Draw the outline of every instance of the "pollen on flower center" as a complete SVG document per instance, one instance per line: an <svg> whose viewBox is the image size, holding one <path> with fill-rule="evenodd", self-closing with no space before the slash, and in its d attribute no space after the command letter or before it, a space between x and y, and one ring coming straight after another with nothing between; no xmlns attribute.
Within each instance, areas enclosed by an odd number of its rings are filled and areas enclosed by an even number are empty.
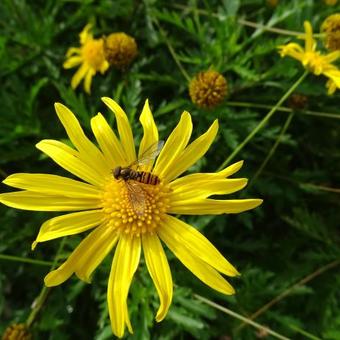
<svg viewBox="0 0 340 340"><path fill-rule="evenodd" d="M145 184L135 181L131 181L127 183L123 180L118 180L112 179L106 185L102 199L104 213L109 227L117 229L117 232L139 236L145 233L153 233L160 224L168 208L169 204L168 194L169 190L168 186L161 183L156 185Z"/></svg>
<svg viewBox="0 0 340 340"><path fill-rule="evenodd" d="M86 43L82 48L82 54L85 61L92 67L97 70L100 70L102 64L105 60L105 58L103 48L103 40L101 39L93 39L86 42Z"/></svg>

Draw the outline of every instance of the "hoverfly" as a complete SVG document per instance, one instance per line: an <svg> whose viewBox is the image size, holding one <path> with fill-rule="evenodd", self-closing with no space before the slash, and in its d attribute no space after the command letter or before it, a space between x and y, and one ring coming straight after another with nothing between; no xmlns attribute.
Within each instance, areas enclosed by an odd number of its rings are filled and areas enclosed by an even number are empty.
<svg viewBox="0 0 340 340"><path fill-rule="evenodd" d="M112 170L113 177L118 180L121 179L125 182L127 189L131 205L134 211L139 215L143 215L145 208L146 191L137 182L149 185L158 185L160 181L159 177L150 173L146 171L138 171L138 167L142 165L147 165L151 163L159 154L165 142L161 140L153 144L148 148L144 152L138 159L126 167L119 166ZM137 166L136 170L132 169Z"/></svg>

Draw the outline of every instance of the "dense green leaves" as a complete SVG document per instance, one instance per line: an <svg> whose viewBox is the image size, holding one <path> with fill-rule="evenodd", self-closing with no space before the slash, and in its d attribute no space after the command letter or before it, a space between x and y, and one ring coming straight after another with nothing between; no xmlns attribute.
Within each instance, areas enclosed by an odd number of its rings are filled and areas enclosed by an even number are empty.
<svg viewBox="0 0 340 340"><path fill-rule="evenodd" d="M113 97L125 109L134 128L136 143L140 142L142 131L137 118L148 97L162 140L166 138L184 109L192 113L195 137L203 133L215 118L219 119L220 131L211 151L189 171L215 171L235 148L240 144L304 71L297 61L279 58L276 47L293 39L303 28L303 20L311 20L316 34L323 19L340 9L335 6L328 6L322 1L279 1L278 6L272 7L262 0L187 1L175 2L159 0L130 1L53 1L4 0L0 4L0 72L1 82L0 103L0 176L21 172L66 174L36 150L35 143L44 138L66 139L65 133L54 112L53 102L61 102L73 110L90 136L90 119L100 110L114 126L113 116L99 99L103 96ZM340 338L339 212L340 148L339 91L332 97L326 96L325 78L309 75L296 91L308 97L307 107L297 110L274 155L256 179L251 181L277 139L290 112L278 110L270 121L234 159L246 161L237 176L250 178L249 187L232 197L243 198L256 197L265 199L263 205L255 210L240 215L191 217L186 220L203 232L243 275L230 281L238 292L235 296L225 297L204 286L168 252L175 285L174 299L167 318L159 325L153 320L160 301L142 260L131 288L128 305L134 332L130 339L184 339L190 337L205 339L231 337L235 339L254 339L262 335L249 326L239 327L241 322L198 301L193 294L197 293L245 316L250 316L263 306L288 290L288 294L263 311L255 320L287 337L336 340ZM0 206L0 334L13 322L25 322L38 295L50 266L3 259L1 254L52 262L60 244L59 240L39 244L35 252L31 252L31 245L42 223L55 214L20 211ZM35 339L90 339L103 340L112 338L106 299L106 290L112 253L96 271L91 286L73 277L66 283L51 290L47 300L32 326ZM69 86L74 70L64 70L62 66L67 48L80 44L78 34L88 22L93 22L96 37L122 31L135 37L140 52L130 69L119 71L112 69L104 75L94 76L91 96L86 95L80 86L76 91ZM188 91L188 81L197 73L211 68L223 73L228 82L228 97L223 105L210 110L199 109L191 103ZM67 237L57 263L66 259L83 237ZM338 114L337 118L328 118L324 113ZM10 189L1 185L1 193Z"/></svg>

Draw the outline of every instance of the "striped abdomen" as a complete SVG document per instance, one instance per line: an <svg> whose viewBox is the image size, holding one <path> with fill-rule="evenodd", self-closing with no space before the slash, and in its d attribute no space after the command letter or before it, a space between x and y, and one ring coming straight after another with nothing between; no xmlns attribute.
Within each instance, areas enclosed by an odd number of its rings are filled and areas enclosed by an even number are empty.
<svg viewBox="0 0 340 340"><path fill-rule="evenodd" d="M160 183L160 178L159 180L158 176L154 175L149 172L141 171L136 171L132 174L131 172L131 179L133 179L137 181L145 184L156 185Z"/></svg>

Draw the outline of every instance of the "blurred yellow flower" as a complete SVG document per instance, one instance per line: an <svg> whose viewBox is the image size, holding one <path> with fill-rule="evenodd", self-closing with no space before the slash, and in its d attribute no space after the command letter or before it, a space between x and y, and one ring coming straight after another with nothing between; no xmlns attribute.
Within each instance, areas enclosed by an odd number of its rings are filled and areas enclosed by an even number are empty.
<svg viewBox="0 0 340 340"><path fill-rule="evenodd" d="M60 285L75 273L82 281L90 282L92 274L108 253L117 245L108 284L108 306L113 333L120 338L124 335L125 325L132 334L127 305L128 292L143 249L146 265L160 298L160 305L156 317L158 322L164 319L171 303L173 292L171 272L161 241L165 243L168 247L191 272L210 287L224 294L234 294L234 289L221 275L235 276L239 273L204 236L191 226L174 216L178 214L193 215L238 213L255 208L263 202L259 199L209 199L213 195L226 195L240 190L248 184L246 178L228 178L241 168L243 162L238 162L216 173L197 173L179 177L207 152L217 133L218 123L216 119L205 133L189 144L192 128L191 115L184 111L179 122L166 141L154 165L153 158L139 166L137 174L144 172L144 177L156 176L160 183L121 178L116 175L123 172L122 167L134 167L137 158L131 126L123 109L111 98L103 98L103 102L115 113L119 138L99 112L91 121L91 126L99 148L87 138L74 114L66 107L59 103L55 104L56 112L74 147L55 140L43 140L37 144L37 148L52 158L55 162L80 180L49 174L13 174L4 180L5 184L23 190L0 194L0 202L11 207L28 210L45 211L76 211L47 220L42 226L32 248L38 243L91 230L64 263L45 277L45 285L50 286ZM144 131L138 154L141 159L154 145L159 145L158 131L147 100L139 118Z"/></svg>
<svg viewBox="0 0 340 340"><path fill-rule="evenodd" d="M32 335L29 331L27 325L23 323L19 324L13 324L6 329L2 336L2 340L30 340L32 339Z"/></svg>
<svg viewBox="0 0 340 340"><path fill-rule="evenodd" d="M71 86L74 90L84 78L84 88L87 93L90 93L92 80L93 76L98 72L104 73L109 68L109 64L104 55L104 43L103 39L94 39L91 31L92 25L88 23L80 34L80 41L81 47L72 47L68 49L66 56L67 60L63 63L63 68L68 69L81 65L72 78L71 82Z"/></svg>
<svg viewBox="0 0 340 340"><path fill-rule="evenodd" d="M213 108L217 106L222 103L227 94L228 88L227 81L223 75L216 71L212 70L207 70L209 71L200 72L192 79L189 85L189 92L192 102L199 107L204 108Z"/></svg>
<svg viewBox="0 0 340 340"><path fill-rule="evenodd" d="M337 4L337 0L324 0L324 2L326 5L333 6Z"/></svg>
<svg viewBox="0 0 340 340"><path fill-rule="evenodd" d="M327 17L323 22L321 26L321 32L325 34L325 44L327 48L334 51L339 50L340 52L340 13L336 13Z"/></svg>
<svg viewBox="0 0 340 340"><path fill-rule="evenodd" d="M340 57L340 51L332 52L325 55L316 50L317 45L315 40L313 38L313 33L311 24L307 21L304 22L305 33L304 38L305 42L305 46L304 50L298 43L289 43L278 47L281 57L289 56L300 61L305 68L316 75L324 75L329 79L326 85L328 89L328 94L333 94L337 88L340 89L340 70L332 63Z"/></svg>
<svg viewBox="0 0 340 340"><path fill-rule="evenodd" d="M279 4L279 0L266 0L267 5L273 8L274 8Z"/></svg>
<svg viewBox="0 0 340 340"><path fill-rule="evenodd" d="M138 52L137 45L134 38L128 35L123 32L119 32L117 33L113 33L106 37L104 41L104 50L105 56L109 63L115 67L122 70L126 68L133 60L136 56Z"/></svg>

